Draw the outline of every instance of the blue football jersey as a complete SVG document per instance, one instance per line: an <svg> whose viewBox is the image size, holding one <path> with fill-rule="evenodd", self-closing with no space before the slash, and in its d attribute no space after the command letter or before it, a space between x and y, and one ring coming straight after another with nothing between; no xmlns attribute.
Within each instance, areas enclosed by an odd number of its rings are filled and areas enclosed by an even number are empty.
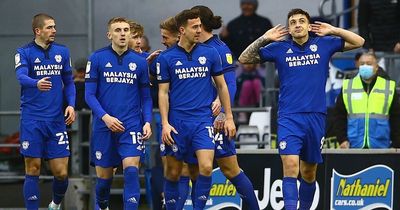
<svg viewBox="0 0 400 210"><path fill-rule="evenodd" d="M120 56L109 46L102 49L95 51L90 57L87 64L85 77L86 87L86 99L94 114L93 129L98 130L104 130L108 129L105 124L100 118L106 113L117 118L125 124L136 123L143 120L142 112L141 89L149 87L148 68L147 62L143 57L131 50L126 51ZM95 101L91 101L89 95L95 93ZM96 83L95 87L91 86L90 83Z"/></svg>
<svg viewBox="0 0 400 210"><path fill-rule="evenodd" d="M214 88L211 77L223 74L220 57L216 49L208 45L199 43L195 45L191 52L187 52L181 47L176 45L168 49L160 54L157 61L157 79L159 83L170 82L169 103L169 115L181 119L197 121L209 121L212 115L211 108L211 104L214 99L213 94Z"/></svg>
<svg viewBox="0 0 400 210"><path fill-rule="evenodd" d="M278 42L273 42L259 50L259 54L262 62L271 61L275 63L277 69L280 82L279 105L279 114L297 113L304 112L315 112L326 113L326 106L325 87L329 72L329 61L334 53L343 50L344 46L344 41L341 37L330 36L318 37L310 36L308 41L301 46L295 43L292 39Z"/></svg>
<svg viewBox="0 0 400 210"><path fill-rule="evenodd" d="M219 39L217 35L213 35L213 37L212 37L206 41L204 43L209 45L215 48L218 52L220 56L222 64L222 68L224 73L224 78L227 85L230 97L231 106L233 106L235 96L237 88L236 81L235 69L236 67L233 63L233 59L231 51L225 43ZM214 97L216 97L218 93L216 89L214 89Z"/></svg>
<svg viewBox="0 0 400 210"><path fill-rule="evenodd" d="M50 44L48 48L44 49L33 41L30 43L18 49L15 55L15 68L18 80L20 81L21 87L21 119L47 121L64 121L64 115L63 106L65 97L68 105L75 106L75 87L72 78L72 71L69 51L65 46L54 43ZM40 91L37 86L37 82L44 77L50 77L49 81L53 84L49 91Z"/></svg>

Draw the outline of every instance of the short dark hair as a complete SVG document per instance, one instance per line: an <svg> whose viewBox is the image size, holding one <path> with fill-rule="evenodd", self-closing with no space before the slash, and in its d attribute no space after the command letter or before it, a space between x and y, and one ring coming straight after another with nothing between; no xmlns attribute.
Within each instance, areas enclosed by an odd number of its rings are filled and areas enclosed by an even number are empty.
<svg viewBox="0 0 400 210"><path fill-rule="evenodd" d="M179 34L179 30L178 28L174 17L168 17L168 18L164 20L160 23L159 28L162 29L166 30L171 33L175 35L177 35Z"/></svg>
<svg viewBox="0 0 400 210"><path fill-rule="evenodd" d="M311 23L311 19L309 13L299 8L295 8L295 9L290 10L287 16L287 20L294 15L299 14L306 16L307 19L309 23Z"/></svg>
<svg viewBox="0 0 400 210"><path fill-rule="evenodd" d="M187 9L182 11L175 16L175 20L177 25L178 30L180 26L186 26L188 20L193 19L199 18L200 16L198 10Z"/></svg>
<svg viewBox="0 0 400 210"><path fill-rule="evenodd" d="M55 19L51 16L47 14L43 13L38 13L40 14L37 14L33 17L32 22L32 28L34 35L35 33L35 28L43 28L44 26L45 19L46 20L53 20Z"/></svg>
<svg viewBox="0 0 400 210"><path fill-rule="evenodd" d="M108 29L110 29L110 26L115 23L122 22L128 23L129 25L129 20L127 18L121 17L114 17L109 20L107 26L108 24Z"/></svg>
<svg viewBox="0 0 400 210"><path fill-rule="evenodd" d="M203 27L206 32L212 32L213 29L217 29L221 27L222 25L222 20L221 16L215 16L210 8L202 5L198 5L191 8L191 9L200 11L199 12L201 21Z"/></svg>

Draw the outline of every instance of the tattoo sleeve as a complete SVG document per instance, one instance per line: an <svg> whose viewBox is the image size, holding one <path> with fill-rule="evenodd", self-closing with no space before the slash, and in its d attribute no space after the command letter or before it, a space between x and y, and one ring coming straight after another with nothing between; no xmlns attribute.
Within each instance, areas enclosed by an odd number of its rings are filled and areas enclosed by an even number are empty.
<svg viewBox="0 0 400 210"><path fill-rule="evenodd" d="M258 53L258 51L261 47L265 46L268 42L268 40L262 36L261 36L246 48L239 57L239 62L243 64L249 64L260 63L261 59Z"/></svg>

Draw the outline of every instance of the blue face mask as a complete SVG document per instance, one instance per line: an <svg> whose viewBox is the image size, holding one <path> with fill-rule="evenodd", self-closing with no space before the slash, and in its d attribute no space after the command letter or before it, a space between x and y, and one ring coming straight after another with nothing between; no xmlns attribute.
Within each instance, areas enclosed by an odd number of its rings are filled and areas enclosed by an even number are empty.
<svg viewBox="0 0 400 210"><path fill-rule="evenodd" d="M360 65L359 68L359 74L361 78L367 80L371 78L374 74L373 67L372 65L368 65L364 64L366 65Z"/></svg>

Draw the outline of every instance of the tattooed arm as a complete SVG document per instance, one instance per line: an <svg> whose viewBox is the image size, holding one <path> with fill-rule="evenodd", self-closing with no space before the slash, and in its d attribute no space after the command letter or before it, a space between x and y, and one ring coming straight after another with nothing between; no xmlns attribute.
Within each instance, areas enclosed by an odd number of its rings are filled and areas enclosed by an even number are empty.
<svg viewBox="0 0 400 210"><path fill-rule="evenodd" d="M264 35L260 37L247 47L242 53L238 59L240 63L245 64L249 64L260 63L261 59L258 53L259 49L264 46L269 42L274 41L279 41L284 39L284 36L288 34L288 33L285 27L279 24L273 28L267 31Z"/></svg>

